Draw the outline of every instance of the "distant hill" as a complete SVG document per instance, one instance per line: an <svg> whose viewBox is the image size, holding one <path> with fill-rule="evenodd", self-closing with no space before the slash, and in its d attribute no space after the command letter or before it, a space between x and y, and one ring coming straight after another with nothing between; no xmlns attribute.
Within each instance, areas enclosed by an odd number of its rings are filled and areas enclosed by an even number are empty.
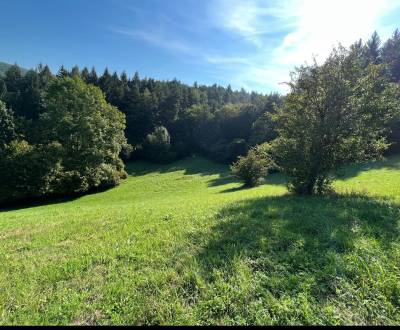
<svg viewBox="0 0 400 330"><path fill-rule="evenodd" d="M12 66L12 64L10 64L3 62L0 61L0 76L3 76L10 66ZM24 68L21 68L22 73L25 74L28 70Z"/></svg>

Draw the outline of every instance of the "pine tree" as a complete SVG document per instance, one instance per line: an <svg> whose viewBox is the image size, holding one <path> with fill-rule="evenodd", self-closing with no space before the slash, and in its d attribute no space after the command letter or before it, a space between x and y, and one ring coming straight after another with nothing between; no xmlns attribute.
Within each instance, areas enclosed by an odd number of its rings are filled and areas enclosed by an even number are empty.
<svg viewBox="0 0 400 330"><path fill-rule="evenodd" d="M64 78L69 76L69 74L68 69L67 71L63 65L62 65L57 73L57 77L60 78Z"/></svg>
<svg viewBox="0 0 400 330"><path fill-rule="evenodd" d="M80 77L80 72L79 67L75 65L71 70L70 75L70 77L74 78L75 77Z"/></svg>
<svg viewBox="0 0 400 330"><path fill-rule="evenodd" d="M89 75L88 79L88 83L92 84L97 86L98 84L98 77L95 67L92 67L92 68Z"/></svg>
<svg viewBox="0 0 400 330"><path fill-rule="evenodd" d="M381 56L380 51L381 41L379 36L377 32L375 31L367 42L364 48L364 55L366 63L367 64L379 64L381 61Z"/></svg>
<svg viewBox="0 0 400 330"><path fill-rule="evenodd" d="M386 41L382 48L382 59L383 63L387 64L388 68L388 73L391 80L395 82L400 82L400 33L398 29L396 29L391 38Z"/></svg>
<svg viewBox="0 0 400 330"><path fill-rule="evenodd" d="M111 76L107 67L106 67L104 71L102 76L99 78L98 82L99 86L104 93L106 97L107 101L111 91L110 89L111 85Z"/></svg>
<svg viewBox="0 0 400 330"><path fill-rule="evenodd" d="M48 65L43 66L38 72L40 83L40 85L42 89L46 87L49 83L51 83L54 77Z"/></svg>
<svg viewBox="0 0 400 330"><path fill-rule="evenodd" d="M81 76L82 80L86 82L87 84L89 81L89 75L90 75L89 71L87 67L84 67L84 68L81 73Z"/></svg>

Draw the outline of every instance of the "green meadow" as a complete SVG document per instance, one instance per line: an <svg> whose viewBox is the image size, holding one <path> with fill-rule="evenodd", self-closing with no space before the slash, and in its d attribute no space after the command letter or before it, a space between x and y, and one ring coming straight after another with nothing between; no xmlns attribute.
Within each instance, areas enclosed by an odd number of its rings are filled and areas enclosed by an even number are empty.
<svg viewBox="0 0 400 330"><path fill-rule="evenodd" d="M0 324L76 324L196 325L211 324L226 325L237 324L286 325L299 324L356 325L367 324L400 325L400 156L384 160L350 166L340 173L333 183L337 194L326 197L295 197L287 192L284 178L279 174L269 175L262 186L245 190L231 175L228 167L216 164L199 157L185 159L172 164L159 166L143 162L128 163L129 178L116 188L80 197L0 211Z"/></svg>

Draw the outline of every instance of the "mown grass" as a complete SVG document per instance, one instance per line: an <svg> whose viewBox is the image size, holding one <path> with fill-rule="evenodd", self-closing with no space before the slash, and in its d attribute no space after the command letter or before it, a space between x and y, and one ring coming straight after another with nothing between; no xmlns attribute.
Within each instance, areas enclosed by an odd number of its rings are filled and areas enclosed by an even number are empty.
<svg viewBox="0 0 400 330"><path fill-rule="evenodd" d="M231 177L227 167L214 164L201 158L182 160L171 165L159 166L139 162L128 165L130 177L119 187L100 193L45 205L0 211L0 324L339 324L400 324L400 157L393 157L386 161L350 166L334 184L340 195L328 197L295 197L287 193L282 175L272 174L263 186L251 189L242 189L241 184Z"/></svg>

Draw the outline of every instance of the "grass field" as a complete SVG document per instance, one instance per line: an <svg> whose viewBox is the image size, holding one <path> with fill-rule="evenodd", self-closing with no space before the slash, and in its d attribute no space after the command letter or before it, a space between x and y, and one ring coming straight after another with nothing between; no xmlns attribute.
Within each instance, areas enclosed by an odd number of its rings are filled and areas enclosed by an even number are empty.
<svg viewBox="0 0 400 330"><path fill-rule="evenodd" d="M334 184L340 195L329 197L296 197L288 195L282 176L275 174L268 177L266 184L253 189L242 189L241 184L231 177L228 168L200 158L182 160L171 165L159 166L139 162L128 165L130 177L117 188L63 202L0 211L0 324L400 324L400 156L389 160L348 167Z"/></svg>

